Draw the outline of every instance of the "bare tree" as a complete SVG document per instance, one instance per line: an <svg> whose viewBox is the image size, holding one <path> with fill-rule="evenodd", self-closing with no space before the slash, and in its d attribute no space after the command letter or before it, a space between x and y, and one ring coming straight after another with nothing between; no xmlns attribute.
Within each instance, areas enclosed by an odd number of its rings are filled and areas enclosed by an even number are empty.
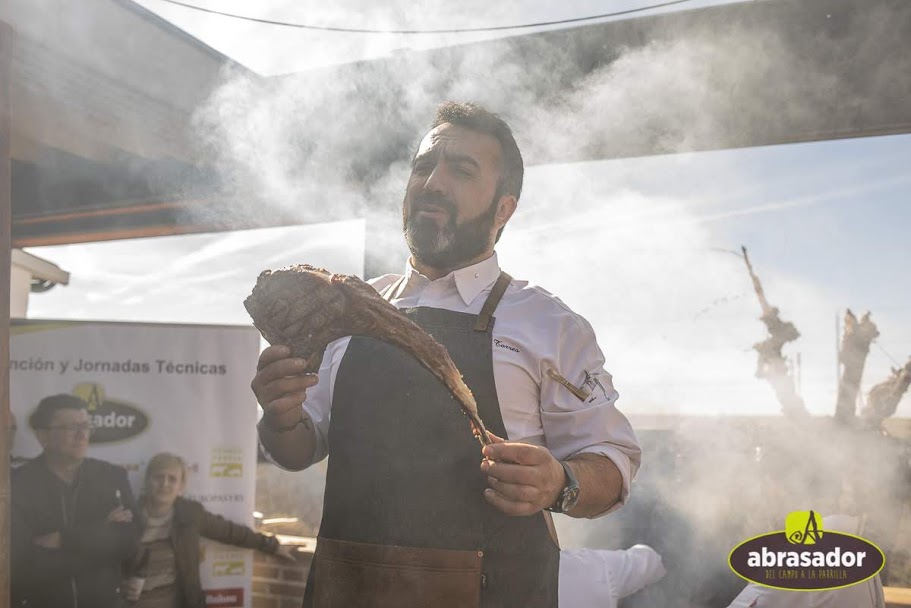
<svg viewBox="0 0 911 608"><path fill-rule="evenodd" d="M762 309L761 321L766 325L769 335L767 339L752 346L758 353L756 376L767 380L773 389L785 415L804 419L809 415L802 397L797 393L794 380L789 371L787 363L781 352L784 346L800 337L798 330L791 322L783 321L780 317L778 308L770 305L764 293L761 283L750 262L746 248L742 247L743 256L746 264Z"/></svg>
<svg viewBox="0 0 911 608"><path fill-rule="evenodd" d="M773 388L785 415L804 418L808 415L804 401L796 391L795 384L782 353L783 346L801 337L794 324L780 319L779 310L768 302L760 281L751 264L746 248L742 247L743 256L762 310L761 320L767 327L769 334L767 339L754 345L758 358L756 376L767 380ZM880 334L868 311L859 321L851 310L847 308L845 316L845 327L839 354L841 373L834 418L845 425L854 426L857 398L860 392L865 362L872 343ZM891 376L873 387L869 392L867 402L861 413L862 426L867 429L882 430L883 421L895 413L899 403L911 384L911 358L904 367L892 369Z"/></svg>
<svg viewBox="0 0 911 608"><path fill-rule="evenodd" d="M894 414L900 401L911 385L911 357L902 368L892 368L892 373L890 377L876 385L869 391L866 405L861 412L861 418L866 428L881 429L884 420Z"/></svg>
<svg viewBox="0 0 911 608"><path fill-rule="evenodd" d="M846 424L852 422L855 416L857 399L859 392L865 364L872 341L879 336L879 331L870 318L870 312L865 313L859 322L851 310L847 308L845 316L845 329L843 334L839 356L841 371L835 413L836 421Z"/></svg>

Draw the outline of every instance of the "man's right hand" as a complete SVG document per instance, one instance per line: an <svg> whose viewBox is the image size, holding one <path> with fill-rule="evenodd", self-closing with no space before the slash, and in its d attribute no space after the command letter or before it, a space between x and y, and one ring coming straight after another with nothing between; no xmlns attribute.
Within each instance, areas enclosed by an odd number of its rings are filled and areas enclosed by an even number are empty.
<svg viewBox="0 0 911 608"><path fill-rule="evenodd" d="M306 397L306 390L318 383L318 375L303 372L305 363L303 359L291 357L290 347L282 345L274 345L265 349L260 355L256 374L251 383L251 387L264 411L264 424L272 431L293 428L302 418L301 405Z"/></svg>

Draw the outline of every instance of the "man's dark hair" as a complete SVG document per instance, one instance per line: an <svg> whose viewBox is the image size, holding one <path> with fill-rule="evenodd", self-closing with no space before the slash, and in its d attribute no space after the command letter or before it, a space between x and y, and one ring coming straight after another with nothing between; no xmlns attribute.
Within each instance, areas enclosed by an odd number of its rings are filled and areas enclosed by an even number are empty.
<svg viewBox="0 0 911 608"><path fill-rule="evenodd" d="M58 411L66 409L86 410L89 406L84 400L76 396L68 394L58 394L43 398L29 418L29 424L34 429L44 429L48 428L55 413Z"/></svg>
<svg viewBox="0 0 911 608"><path fill-rule="evenodd" d="M524 174L524 166L522 157L511 130L507 123L497 115L474 103L461 103L446 101L437 108L436 117L431 128L435 128L444 123L448 123L460 126L495 137L500 144L502 152L502 171L498 186L498 195L512 194L519 200L521 193Z"/></svg>

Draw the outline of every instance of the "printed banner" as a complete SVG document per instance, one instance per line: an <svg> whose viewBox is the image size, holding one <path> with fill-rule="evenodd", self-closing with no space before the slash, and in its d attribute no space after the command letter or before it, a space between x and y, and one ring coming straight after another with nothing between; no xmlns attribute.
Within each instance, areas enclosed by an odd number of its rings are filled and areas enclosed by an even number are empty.
<svg viewBox="0 0 911 608"><path fill-rule="evenodd" d="M136 498L140 493L146 463L154 454L164 451L176 453L186 460L189 470L185 496L199 501L211 511L239 523L251 526L254 511L257 407L249 385L256 366L260 343L259 334L253 327L169 325L124 323L12 320L10 343L10 403L18 425L11 454L16 458L32 458L42 451L27 421L42 397L60 393L76 394L86 400L95 429L87 455L126 467ZM252 551L205 542L200 574L210 606L250 607L252 566Z"/></svg>

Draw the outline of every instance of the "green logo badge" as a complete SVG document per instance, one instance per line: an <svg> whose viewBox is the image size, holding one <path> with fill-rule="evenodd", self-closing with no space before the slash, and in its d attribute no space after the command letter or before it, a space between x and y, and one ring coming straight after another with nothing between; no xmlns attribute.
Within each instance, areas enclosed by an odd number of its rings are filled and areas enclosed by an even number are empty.
<svg viewBox="0 0 911 608"><path fill-rule="evenodd" d="M136 406L124 401L108 397L103 386L98 383L84 383L76 386L72 393L88 403L88 411L93 430L90 440L91 445L111 443L127 440L138 435L147 429L150 422L148 416Z"/></svg>
<svg viewBox="0 0 911 608"><path fill-rule="evenodd" d="M215 561L213 564L213 576L217 577L224 576L241 576L245 574L245 565L243 561L230 561L224 560L222 561Z"/></svg>
<svg viewBox="0 0 911 608"><path fill-rule="evenodd" d="M243 449L234 447L217 447L212 449L211 453L210 472L210 477L225 477L238 478L243 477Z"/></svg>
<svg viewBox="0 0 911 608"><path fill-rule="evenodd" d="M787 515L785 522L785 531L788 542L795 544L802 544L807 545L814 544L821 540L823 533L823 529L821 517L813 511L796 511Z"/></svg>
<svg viewBox="0 0 911 608"><path fill-rule="evenodd" d="M822 518L813 510L788 513L785 522L785 529L748 539L733 549L729 556L729 565L734 572L749 582L778 589L811 591L841 588L860 583L874 577L884 566L885 556L877 546L861 537L832 530L823 530Z"/></svg>

